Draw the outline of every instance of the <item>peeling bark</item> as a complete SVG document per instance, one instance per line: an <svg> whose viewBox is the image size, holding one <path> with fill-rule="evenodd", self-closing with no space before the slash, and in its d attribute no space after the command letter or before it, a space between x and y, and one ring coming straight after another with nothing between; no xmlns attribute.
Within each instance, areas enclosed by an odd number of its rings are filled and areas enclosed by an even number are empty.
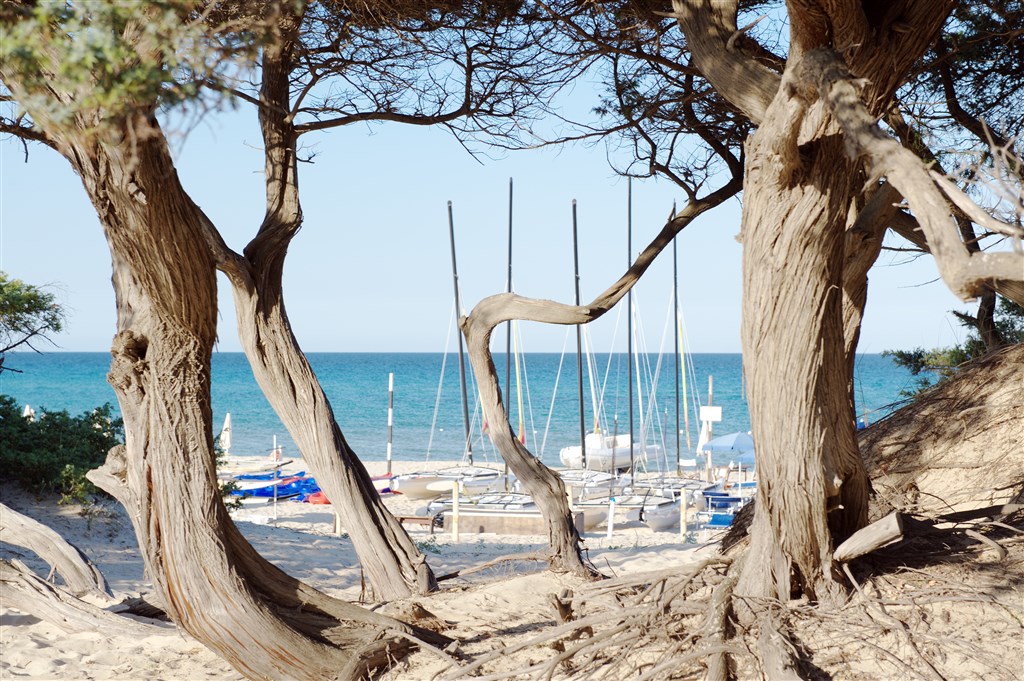
<svg viewBox="0 0 1024 681"><path fill-rule="evenodd" d="M742 229L744 294L743 315L743 354L754 439L758 444L757 471L759 482L751 545L737 589L738 595L789 599L794 591L815 598L837 598L842 591L830 572L832 533L843 536L860 528L867 520L867 479L855 444L853 407L848 397L852 369L847 361L843 319L843 284L845 234L849 205L864 181L854 163L845 158L841 139L821 104L806 104L785 81L768 113L768 121L748 140Z"/></svg>
<svg viewBox="0 0 1024 681"><path fill-rule="evenodd" d="M910 69L936 35L953 3L912 0L888 6L848 2L789 2L790 53L782 80L759 72L723 36L735 28L736 2L721 3L714 9L699 0L675 0L675 14L696 62L714 87L760 126L746 145L743 224L744 264L743 348L760 483L750 550L736 591L742 595L787 599L795 592L814 598L839 598L842 588L832 574L830 547L866 522L867 479L855 448L851 397L852 365L866 293L866 274L880 247L880 227L903 216L892 211L889 193L897 192L909 200L948 284L964 296L986 287L1012 285L1024 269L1019 254L969 254L952 226L946 200L983 226L1019 237L1016 228L995 224L943 178L926 174L919 161L909 165L899 144L884 137L875 124ZM770 103L762 107L765 83L772 82ZM865 201L864 184L880 187Z"/></svg>

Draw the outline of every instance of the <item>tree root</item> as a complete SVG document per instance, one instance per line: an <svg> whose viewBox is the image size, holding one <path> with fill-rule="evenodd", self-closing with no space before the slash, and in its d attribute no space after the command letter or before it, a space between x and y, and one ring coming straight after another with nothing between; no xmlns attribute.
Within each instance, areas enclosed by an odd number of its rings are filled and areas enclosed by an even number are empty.
<svg viewBox="0 0 1024 681"><path fill-rule="evenodd" d="M63 588L53 585L39 577L19 561L0 560L0 588L3 594L4 605L35 616L56 626L67 633L90 632L129 636L134 638L175 633L175 628L147 624L112 612L83 601Z"/></svg>
<svg viewBox="0 0 1024 681"><path fill-rule="evenodd" d="M481 564L460 570L445 574L436 578L438 582L444 581L473 574L504 563L513 562L538 561L542 562L551 560L551 551L535 551L509 555L499 557Z"/></svg>
<svg viewBox="0 0 1024 681"><path fill-rule="evenodd" d="M18 512L4 504L0 504L0 529L4 542L21 546L30 549L51 565L53 569L62 576L69 592L77 596L89 595L101 602L112 603L114 599L103 575L81 550L62 537L58 533L35 520Z"/></svg>
<svg viewBox="0 0 1024 681"><path fill-rule="evenodd" d="M472 676L477 681L517 678L544 680L555 678L592 678L615 679L629 677L656 679L703 675L703 659L725 660L727 654L745 654L745 648L729 643L728 612L734 578L722 576L721 570L731 564L731 559L715 556L681 571L677 569L590 584L582 593L574 595L568 588L550 598L554 613L561 624L527 640L496 649L463 666L447 670L442 678L448 681ZM490 665L532 648L548 651L543 661L533 661L520 668L476 676ZM581 616L594 601L608 602L612 604L595 612ZM704 601L713 590L713 606ZM709 606L713 615L708 621Z"/></svg>
<svg viewBox="0 0 1024 681"><path fill-rule="evenodd" d="M639 680L760 678L789 681L827 677L838 669L855 670L862 675L940 681L963 673L963 663L987 670L988 679L1015 679L1014 663L981 639L974 641L950 628L948 615L968 607L982 608L986 619L1010 644L1017 632L1024 635L1024 611L998 590L989 593L948 573L903 567L903 580L884 573L871 580L858 582L848 566L844 566L857 594L839 607L796 601L746 598L732 592L739 563L718 555L685 568L614 578L548 596L556 625L438 673L438 678L450 681L472 678L476 681L574 679L615 680L627 678ZM957 534L965 545L957 555L962 559L990 549L992 541L1012 553L1002 565L1013 566L1020 551L1018 522L1012 519L1007 527L984 522L984 539L966 537L962 526ZM754 616L742 624L735 623L730 612L742 604ZM934 537L952 537L944 531Z"/></svg>

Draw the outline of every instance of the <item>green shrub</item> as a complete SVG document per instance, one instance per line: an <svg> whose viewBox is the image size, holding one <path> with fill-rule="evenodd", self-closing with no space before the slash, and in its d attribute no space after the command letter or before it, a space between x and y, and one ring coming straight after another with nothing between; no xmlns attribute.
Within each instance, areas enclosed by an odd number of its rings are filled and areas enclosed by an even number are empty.
<svg viewBox="0 0 1024 681"><path fill-rule="evenodd" d="M0 394L0 462L7 477L15 479L26 489L38 493L53 491L60 493L62 503L73 501L85 502L98 491L85 477L86 472L103 464L109 449L123 441L123 424L120 418L113 418L113 407L108 404L78 416L70 416L67 411L49 411L40 407L35 420L24 419L12 397Z"/></svg>

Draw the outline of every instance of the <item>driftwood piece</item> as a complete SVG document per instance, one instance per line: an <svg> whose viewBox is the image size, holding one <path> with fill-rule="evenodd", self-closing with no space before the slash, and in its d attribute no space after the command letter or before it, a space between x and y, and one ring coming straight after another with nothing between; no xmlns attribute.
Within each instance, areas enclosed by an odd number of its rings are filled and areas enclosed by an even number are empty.
<svg viewBox="0 0 1024 681"><path fill-rule="evenodd" d="M4 504L0 504L0 536L4 542L30 549L55 569L62 577L69 591L76 596L91 595L108 601L112 599L112 594L100 570L87 558L83 552L52 529L35 520L12 509Z"/></svg>
<svg viewBox="0 0 1024 681"><path fill-rule="evenodd" d="M860 556L865 555L902 539L904 534L904 522L902 514L894 512L856 532L838 546L833 553L833 558L840 562L847 562Z"/></svg>
<svg viewBox="0 0 1024 681"><path fill-rule="evenodd" d="M67 633L91 631L107 634L136 637L175 633L175 628L149 625L118 615L83 601L66 591L43 580L20 562L0 559L0 582L2 586L4 606L35 616L56 626Z"/></svg>

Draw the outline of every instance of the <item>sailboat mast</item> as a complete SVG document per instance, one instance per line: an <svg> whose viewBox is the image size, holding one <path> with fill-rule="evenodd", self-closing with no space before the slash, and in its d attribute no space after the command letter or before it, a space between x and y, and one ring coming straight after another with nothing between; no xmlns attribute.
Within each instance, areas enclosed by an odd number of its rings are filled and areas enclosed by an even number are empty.
<svg viewBox="0 0 1024 681"><path fill-rule="evenodd" d="M513 216L513 179L510 177L509 184L508 207L508 248L507 271L507 285L506 289L507 293L512 293L512 249L513 245L512 238ZM507 330L506 341L506 363L505 392L506 396L510 395L511 356L512 334L512 323L510 320L506 325Z"/></svg>
<svg viewBox="0 0 1024 681"><path fill-rule="evenodd" d="M582 363L582 342L581 325L576 324L577 355L578 397L579 411L579 420L581 444L581 468L587 469L586 442L586 430L584 413ZM575 305L580 306L580 283L578 249L577 202L573 198L572 206L573 253L574 257L575 292Z"/></svg>
<svg viewBox="0 0 1024 681"><path fill-rule="evenodd" d="M679 334L678 270L677 249L677 239L673 236L673 277L674 351L675 415L675 429L676 451L677 474L681 475L682 471L681 462L680 416L680 401L679 397L680 385L680 357ZM673 216L675 211L673 207Z"/></svg>
<svg viewBox="0 0 1024 681"><path fill-rule="evenodd" d="M512 239L513 217L513 179L509 178L508 216L508 258L507 281L507 292L512 293L512 250L513 244ZM510 391L512 328L512 320L507 323L506 350L506 366L505 389L506 400L510 399ZM509 491L509 467L506 461L504 465L505 483L505 490ZM518 357L517 359L517 372L518 370Z"/></svg>
<svg viewBox="0 0 1024 681"><path fill-rule="evenodd" d="M634 445L634 421L633 398L633 348L632 325L633 293L631 288L627 295L627 353L629 420L630 444L630 471L633 472L635 460ZM627 270L632 264L632 181L630 176L627 180Z"/></svg>
<svg viewBox="0 0 1024 681"><path fill-rule="evenodd" d="M469 464L473 465L473 456L467 393L466 373L464 355L464 347L461 330L457 333L458 341L461 394L464 420L465 442L465 453ZM460 316L461 311L458 276L457 271L452 202L448 201L448 215L454 291L457 320Z"/></svg>

